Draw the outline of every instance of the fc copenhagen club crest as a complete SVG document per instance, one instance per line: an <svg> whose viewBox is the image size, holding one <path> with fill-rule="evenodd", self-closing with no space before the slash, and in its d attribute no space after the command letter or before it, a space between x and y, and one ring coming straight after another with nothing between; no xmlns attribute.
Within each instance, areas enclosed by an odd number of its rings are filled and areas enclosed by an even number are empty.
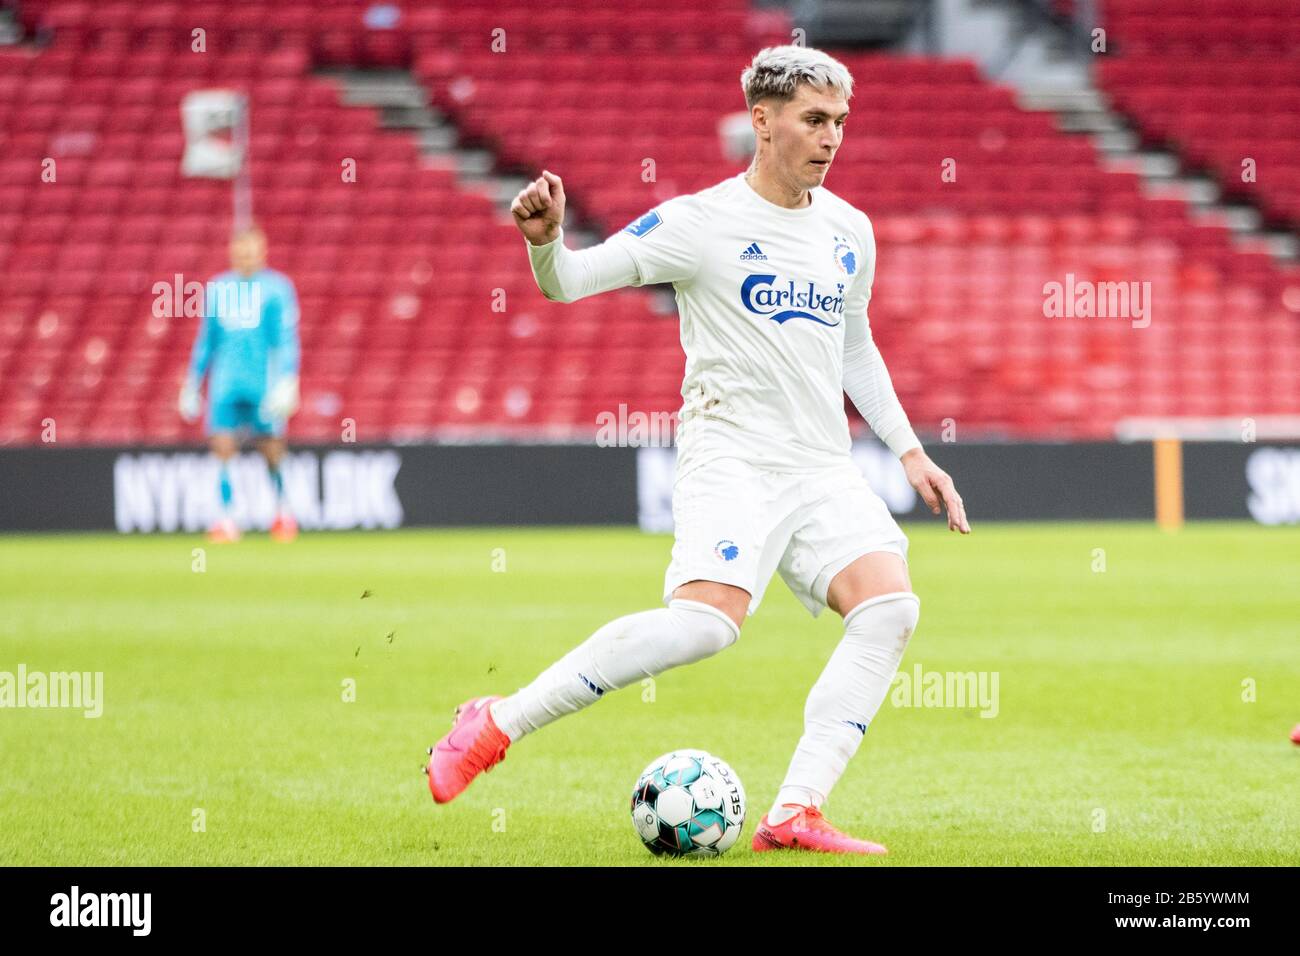
<svg viewBox="0 0 1300 956"><path fill-rule="evenodd" d="M836 266L842 274L850 276L854 275L858 267L857 254L846 239L836 236L834 240L834 246L833 255Z"/></svg>

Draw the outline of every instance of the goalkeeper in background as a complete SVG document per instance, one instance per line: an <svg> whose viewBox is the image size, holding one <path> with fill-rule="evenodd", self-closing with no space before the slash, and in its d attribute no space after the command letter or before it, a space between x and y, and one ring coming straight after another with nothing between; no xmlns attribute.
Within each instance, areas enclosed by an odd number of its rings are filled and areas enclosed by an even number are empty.
<svg viewBox="0 0 1300 956"><path fill-rule="evenodd" d="M276 540L289 541L297 536L297 523L287 508L281 466L285 451L284 436L288 417L296 411L299 400L299 307L295 288L290 278L266 266L267 245L264 233L255 227L236 232L230 243L232 270L215 277L205 288L204 315L193 346L189 370L179 398L179 411L186 423L196 421L202 412L201 382L209 372L207 428L211 450L220 462L219 481L221 513L208 532L211 541L238 541L241 532L231 516L232 490L229 467L244 434L251 434L266 461L278 502L271 533Z"/></svg>

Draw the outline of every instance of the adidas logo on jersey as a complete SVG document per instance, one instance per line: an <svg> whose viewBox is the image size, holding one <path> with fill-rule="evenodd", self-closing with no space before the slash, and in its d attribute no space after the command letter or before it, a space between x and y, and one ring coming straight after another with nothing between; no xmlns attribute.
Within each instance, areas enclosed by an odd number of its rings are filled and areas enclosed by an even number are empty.
<svg viewBox="0 0 1300 956"><path fill-rule="evenodd" d="M760 249L756 242L750 244L740 255L740 261L757 261L759 260L766 261L768 257Z"/></svg>

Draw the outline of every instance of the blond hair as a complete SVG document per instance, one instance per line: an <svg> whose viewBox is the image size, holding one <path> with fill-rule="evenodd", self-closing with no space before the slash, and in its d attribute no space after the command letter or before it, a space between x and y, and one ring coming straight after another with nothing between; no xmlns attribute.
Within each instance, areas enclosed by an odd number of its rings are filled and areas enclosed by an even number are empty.
<svg viewBox="0 0 1300 956"><path fill-rule="evenodd" d="M750 109L760 100L772 98L782 103L793 98L799 83L804 82L821 89L837 92L847 100L852 96L853 79L847 68L841 63L820 50L793 45L764 48L757 53L749 66L740 77L747 105Z"/></svg>

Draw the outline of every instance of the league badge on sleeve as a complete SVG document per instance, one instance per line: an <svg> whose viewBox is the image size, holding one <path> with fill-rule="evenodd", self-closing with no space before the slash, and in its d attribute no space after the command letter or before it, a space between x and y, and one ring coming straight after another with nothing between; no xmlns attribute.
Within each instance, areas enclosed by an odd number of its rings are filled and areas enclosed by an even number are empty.
<svg viewBox="0 0 1300 956"><path fill-rule="evenodd" d="M662 218L657 210L652 210L628 225L623 231L639 238L643 237L652 231L662 223Z"/></svg>

